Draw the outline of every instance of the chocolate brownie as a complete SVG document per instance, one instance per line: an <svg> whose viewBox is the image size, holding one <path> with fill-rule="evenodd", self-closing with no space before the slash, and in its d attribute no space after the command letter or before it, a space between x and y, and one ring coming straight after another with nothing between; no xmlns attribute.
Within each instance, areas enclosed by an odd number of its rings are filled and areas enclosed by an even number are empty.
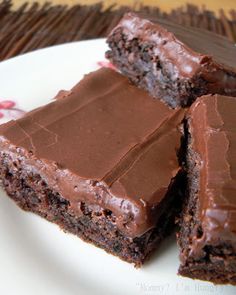
<svg viewBox="0 0 236 295"><path fill-rule="evenodd" d="M157 98L161 98L172 107L183 106L189 106L199 96L210 93L217 93L236 97L236 46L225 38L204 30L189 27L185 27L162 20L160 20L158 24L142 18L132 13L127 13L116 27L112 31L108 37L107 41L110 49L106 54L107 58L125 75L131 79L135 84L149 91L151 95Z"/></svg>
<svg viewBox="0 0 236 295"><path fill-rule="evenodd" d="M187 151L188 189L188 198L184 207L180 224L181 229L178 235L178 241L181 253L180 255L181 263L179 270L179 274L192 278L210 281L220 284L228 283L236 285L236 114L236 99L232 97L228 97L219 95L209 95L199 98L191 107L187 119L188 138Z"/></svg>
<svg viewBox="0 0 236 295"><path fill-rule="evenodd" d="M142 264L151 251L155 249L159 243L174 227L174 220L181 203L184 174L179 164L178 153L180 147L181 133L178 128L183 118L184 110L171 110L161 102L153 99L144 91L132 85L127 78L110 69L101 69L88 75L69 92L60 92L57 100L26 114L23 118L9 122L0 126L0 179L7 193L21 208L38 214L50 221L57 223L63 230L76 234L84 240L92 243L121 258L138 266Z"/></svg>

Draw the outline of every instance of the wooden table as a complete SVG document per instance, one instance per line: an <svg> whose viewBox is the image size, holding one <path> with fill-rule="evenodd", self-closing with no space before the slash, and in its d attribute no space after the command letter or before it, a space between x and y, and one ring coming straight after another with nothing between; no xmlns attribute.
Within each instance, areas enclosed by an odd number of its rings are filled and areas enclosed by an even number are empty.
<svg viewBox="0 0 236 295"><path fill-rule="evenodd" d="M108 32L114 27L126 11L134 10L145 10L153 19L164 18L183 25L189 25L206 29L227 37L232 41L236 43L236 0L226 0L222 1L214 0L207 0L204 7L199 4L205 3L201 0L190 0L191 4L185 5L186 0L150 0L142 1L118 0L120 7L117 9L110 5L115 1L105 1L105 7L100 4L91 5L95 0L51 0L52 4L49 3L45 4L45 0L11 0L4 0L0 1L0 60L2 60L43 47L74 41L103 37L107 36ZM155 5L155 7L148 6L148 4ZM192 4L197 2L198 6Z"/></svg>
<svg viewBox="0 0 236 295"><path fill-rule="evenodd" d="M142 3L146 5L158 6L161 9L166 12L170 12L171 9L181 7L179 6L184 6L188 3L200 6L205 6L205 8L217 12L222 8L228 13L232 9L236 9L236 0L226 0L222 1L216 0L189 0L142 0L144 1L138 0L117 0L119 1L109 0L102 1L96 0L51 0L52 3L57 4L67 4L72 5L80 3L83 4L92 4L100 2L104 2L106 6L113 4L115 2L121 5L139 5ZM15 5L18 7L26 0L14 0ZM37 2L42 3L47 2L44 0L40 0ZM31 0L27 1L30 2L34 2Z"/></svg>

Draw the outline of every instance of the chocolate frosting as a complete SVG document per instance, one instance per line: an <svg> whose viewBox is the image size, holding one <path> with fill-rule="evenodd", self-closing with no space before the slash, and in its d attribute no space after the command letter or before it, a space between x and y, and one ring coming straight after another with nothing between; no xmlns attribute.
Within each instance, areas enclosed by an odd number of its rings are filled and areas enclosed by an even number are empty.
<svg viewBox="0 0 236 295"><path fill-rule="evenodd" d="M193 238L193 245L192 252L200 256L202 248L208 244L217 245L223 242L229 242L236 250L236 114L236 102L235 98L227 97L216 95L212 96L208 95L199 99L192 105L189 115L189 131L191 135L191 144L192 148L199 156L199 160L200 174L199 178L200 183L198 196L199 198L198 217L201 223L203 233L202 237L198 237Z"/></svg>
<svg viewBox="0 0 236 295"><path fill-rule="evenodd" d="M186 79L191 78L196 75L198 77L202 77L209 82L209 93L222 93L222 88L226 94L236 95L235 91L236 85L236 46L225 38L216 34L200 29L189 27L184 27L164 20L160 20L156 23L152 22L133 13L127 13L113 30L110 34L112 35L116 30L121 30L127 39L130 40L137 38L144 43L153 44L154 51L161 61L165 61L168 65L172 73L179 77Z"/></svg>
<svg viewBox="0 0 236 295"><path fill-rule="evenodd" d="M180 146L180 140L181 134L177 127L183 119L184 110L172 110L159 101L153 99L144 91L130 84L127 78L110 69L101 69L88 75L69 92L59 92L59 99L52 102L27 114L21 119L4 124L0 128L0 149L8 152L26 157L27 167L39 172L48 184L70 202L71 208L74 212L79 212L79 203L83 201L111 210L117 217L116 221L118 228L131 237L139 236L154 226L164 206L161 206L173 179L180 169L176 154Z"/></svg>

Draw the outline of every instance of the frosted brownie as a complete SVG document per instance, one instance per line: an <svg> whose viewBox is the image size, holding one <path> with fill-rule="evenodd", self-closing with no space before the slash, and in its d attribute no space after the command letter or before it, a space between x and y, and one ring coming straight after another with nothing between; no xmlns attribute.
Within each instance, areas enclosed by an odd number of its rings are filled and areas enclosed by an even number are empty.
<svg viewBox="0 0 236 295"><path fill-rule="evenodd" d="M187 159L188 181L188 198L182 215L181 228L178 238L181 254L180 253L181 263L179 273L184 276L210 281L221 284L228 283L236 285L236 114L236 99L232 97L226 97L219 95L210 95L199 98L191 107L187 119L188 136Z"/></svg>
<svg viewBox="0 0 236 295"><path fill-rule="evenodd" d="M69 92L60 92L59 98L51 103L26 114L23 118L0 125L0 178L3 186L8 194L22 209L34 212L55 223L65 230L78 235L82 238L139 267L148 255L173 228L175 215L180 207L183 185L183 172L179 164L178 155L181 139L181 132L177 129L183 118L184 110L171 110L161 102L153 99L144 91L132 85L127 78L110 69L101 69L88 75Z"/></svg>
<svg viewBox="0 0 236 295"><path fill-rule="evenodd" d="M189 106L199 96L210 93L217 93L236 97L236 46L225 38L204 30L189 27L185 27L162 20L157 23L142 18L132 13L127 13L116 27L112 31L109 35L107 41L110 48L106 54L108 58L121 72L132 80L137 85L149 91L152 96L160 98L174 108L178 106Z"/></svg>

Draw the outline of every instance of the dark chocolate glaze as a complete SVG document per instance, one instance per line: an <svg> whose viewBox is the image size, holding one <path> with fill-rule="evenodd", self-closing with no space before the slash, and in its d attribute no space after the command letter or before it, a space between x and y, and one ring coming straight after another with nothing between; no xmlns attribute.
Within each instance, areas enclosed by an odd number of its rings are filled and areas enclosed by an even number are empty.
<svg viewBox="0 0 236 295"><path fill-rule="evenodd" d="M128 40L138 39L144 43L152 44L156 55L163 62L167 65L173 75L172 79L178 78L185 79L191 79L195 77L201 78L208 82L208 93L224 93L228 95L236 96L236 46L224 37L218 35L205 30L188 27L184 27L161 19L158 23L154 23L147 19L142 18L135 14L131 13L127 13L113 30L110 34L111 35L117 30L121 30Z"/></svg>
<svg viewBox="0 0 236 295"><path fill-rule="evenodd" d="M144 91L132 85L127 78L110 69L101 69L88 75L69 92L60 92L58 99L47 105L37 109L27 114L21 119L4 124L0 128L0 150L27 157L28 169L36 169L50 186L57 191L66 199L70 201L71 209L76 212L79 202L84 201L90 204L94 204L110 210L115 214L118 228L131 237L139 236L154 226L165 206L163 199L167 204L166 196L174 178L181 169L176 155L180 145L181 134L177 127L183 119L184 110L172 110L159 101L153 99Z"/></svg>
<svg viewBox="0 0 236 295"><path fill-rule="evenodd" d="M194 237L192 244L192 253L200 256L204 246L208 244L213 245L217 245L223 242L230 243L236 251L236 114L236 102L235 98L216 95L213 96L210 95L199 98L192 106L189 113L189 131L191 135L191 144L192 148L199 156L199 166L200 170L199 183L200 181L198 197L199 196L198 218L201 223L203 235L200 237Z"/></svg>

